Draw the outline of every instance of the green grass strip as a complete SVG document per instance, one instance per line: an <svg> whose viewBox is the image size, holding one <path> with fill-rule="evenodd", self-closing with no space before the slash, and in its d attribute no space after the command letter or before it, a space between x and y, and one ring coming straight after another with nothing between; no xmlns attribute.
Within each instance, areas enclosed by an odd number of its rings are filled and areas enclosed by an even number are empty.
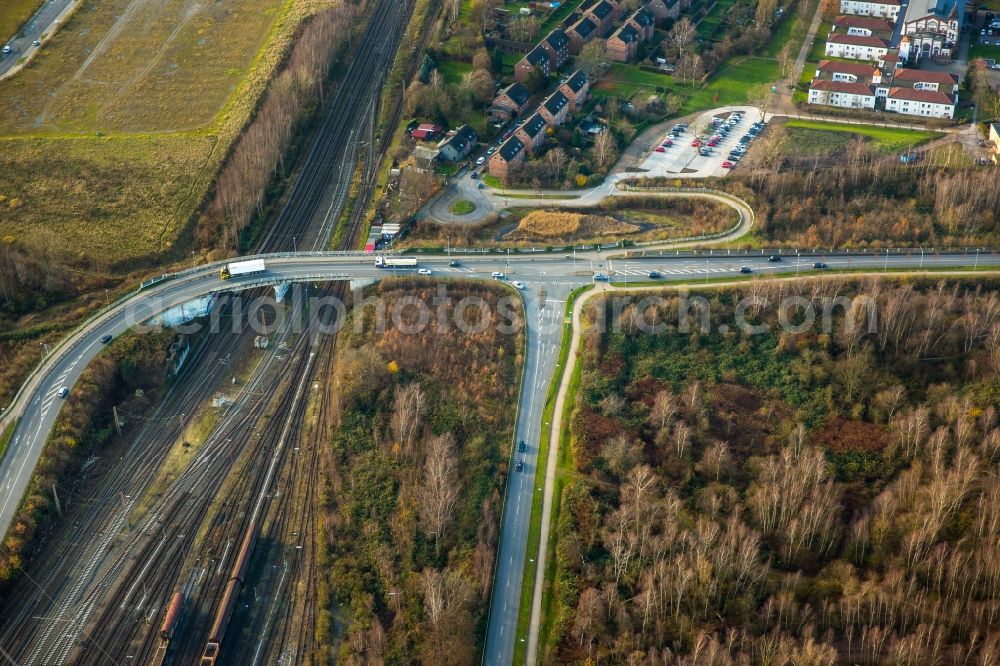
<svg viewBox="0 0 1000 666"><path fill-rule="evenodd" d="M19 419L15 419L11 423L0 436L0 461L2 459L7 447L19 421Z"/></svg>

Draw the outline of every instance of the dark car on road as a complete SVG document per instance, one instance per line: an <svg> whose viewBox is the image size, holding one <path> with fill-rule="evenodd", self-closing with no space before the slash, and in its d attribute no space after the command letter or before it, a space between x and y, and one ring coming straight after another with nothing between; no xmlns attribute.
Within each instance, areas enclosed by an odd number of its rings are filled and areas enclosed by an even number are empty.
<svg viewBox="0 0 1000 666"><path fill-rule="evenodd" d="M748 266L745 266L741 267L740 272L743 274L747 274L752 273L752 269Z"/></svg>
<svg viewBox="0 0 1000 666"><path fill-rule="evenodd" d="M822 270L827 269L829 268L828 264L827 264L823 262L816 262L813 264L813 268Z"/></svg>
<svg viewBox="0 0 1000 666"><path fill-rule="evenodd" d="M110 334L106 334L100 338L100 342L103 344L107 344L111 342L113 338L114 337Z"/></svg>
<svg viewBox="0 0 1000 666"><path fill-rule="evenodd" d="M658 279L662 278L662 274L660 272L653 270L655 271L650 271L648 274L648 278L651 279Z"/></svg>
<svg viewBox="0 0 1000 666"><path fill-rule="evenodd" d="M521 473L523 470L524 464L522 459L519 459L516 464L515 469L516 472Z"/></svg>
<svg viewBox="0 0 1000 666"><path fill-rule="evenodd" d="M450 267L459 267L461 266L461 262L457 260L452 260L449 264Z"/></svg>
<svg viewBox="0 0 1000 666"><path fill-rule="evenodd" d="M782 262L781 261L781 257L778 255L772 255L768 257L768 261L772 263Z"/></svg>
<svg viewBox="0 0 1000 666"><path fill-rule="evenodd" d="M522 453L526 451L526 444L522 439L518 444L518 451Z"/></svg>

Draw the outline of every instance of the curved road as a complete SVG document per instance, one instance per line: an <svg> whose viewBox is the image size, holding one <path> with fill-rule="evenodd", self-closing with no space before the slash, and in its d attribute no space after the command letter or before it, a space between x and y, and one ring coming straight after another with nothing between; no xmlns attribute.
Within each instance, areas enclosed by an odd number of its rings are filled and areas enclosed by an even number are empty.
<svg viewBox="0 0 1000 666"><path fill-rule="evenodd" d="M787 273L811 268L814 257L804 256L773 264L762 256L721 255L710 257L653 256L610 260L596 252L571 255L505 256L499 255L463 258L461 267L451 267L447 256L422 258L420 267L431 268L434 276L490 279L491 271L502 271L525 284L528 350L517 435L529 445L524 457L524 473L509 476L501 540L499 545L485 661L489 664L511 663L528 531L542 407L552 377L561 336L564 299L571 289L591 282L595 271L611 272L618 279L644 280L651 269L662 273L664 281L695 281L699 278L735 276L744 264L761 274ZM158 313L213 292L244 289L264 284L331 279L368 280L396 273L412 274L415 269L392 271L376 269L372 257L331 253L266 255L268 270L262 275L220 281L217 264L193 269L140 291L111 308L78 331L48 359L42 371L33 376L16 410L24 411L0 467L0 528L7 529L62 403L57 394L62 386L72 387L89 362L101 348L100 337L108 333L116 335ZM833 268L852 268L875 271L898 267L953 267L977 264L983 268L1000 266L1000 258L995 254L969 255L909 255L832 257L823 259Z"/></svg>

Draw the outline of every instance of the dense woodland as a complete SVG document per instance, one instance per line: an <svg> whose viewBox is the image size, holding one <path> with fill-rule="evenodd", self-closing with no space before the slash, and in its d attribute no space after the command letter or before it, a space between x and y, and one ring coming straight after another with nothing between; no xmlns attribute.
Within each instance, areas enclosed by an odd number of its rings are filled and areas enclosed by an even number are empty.
<svg viewBox="0 0 1000 666"><path fill-rule="evenodd" d="M1000 659L1000 423L1000 300L995 283L985 290L966 284L851 282L829 279L801 285L752 283L740 291L706 292L690 333L678 332L678 298L644 308L648 320L668 323L663 335L638 332L636 302L616 311L604 300L589 305L588 319L613 321L606 331L592 325L585 333L580 385L572 417L571 448L575 472L562 495L558 519L557 566L545 657L547 663L693 664L996 664ZM821 320L799 335L777 332L777 302L794 295L822 307L823 298L867 294L877 306L877 328L869 332L866 303L835 309L833 333L821 333ZM773 332L749 336L734 328L735 302L750 296L750 322L771 324ZM710 309L711 333L699 332L702 309Z"/></svg>
<svg viewBox="0 0 1000 666"><path fill-rule="evenodd" d="M875 159L859 145L857 155L846 157L842 166L818 171L789 171L773 174L743 174L725 187L746 192L753 203L761 225L757 233L772 241L801 247L918 246L961 246L979 244L995 246L1000 240L1000 191L996 186L996 174L988 169L948 169L929 166L910 166L888 163L883 159Z"/></svg>
<svg viewBox="0 0 1000 666"><path fill-rule="evenodd" d="M318 569L327 577L320 585L331 598L318 630L326 643L333 634L340 638L338 664L386 663L471 664L480 662L508 460L521 371L523 340L521 334L500 334L493 322L480 333L465 334L450 326L441 332L437 326L436 287L430 281L382 281L368 293L392 309L402 299L418 298L435 313L433 321L422 333L404 334L390 316L385 332L377 332L376 304L354 311L346 333L342 334L334 380L339 398L338 423L326 463L326 554ZM505 290L477 283L450 286L450 303L443 308L450 318L458 301L468 296L481 296L494 310ZM468 322L481 322L474 308L466 313ZM409 323L415 310L406 308L403 321Z"/></svg>

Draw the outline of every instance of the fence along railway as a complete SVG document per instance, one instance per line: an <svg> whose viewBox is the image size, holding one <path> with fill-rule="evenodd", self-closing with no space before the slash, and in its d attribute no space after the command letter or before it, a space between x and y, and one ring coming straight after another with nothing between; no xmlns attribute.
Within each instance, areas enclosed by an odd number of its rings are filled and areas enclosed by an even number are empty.
<svg viewBox="0 0 1000 666"><path fill-rule="evenodd" d="M311 582L303 591L276 583L265 612L248 614L238 603L244 584L268 569L270 558L288 559L289 549L301 554L289 563L284 580L314 579L314 502L317 453L330 396L325 391L319 399L319 426L305 426L305 392L318 368L329 365L333 341L311 351L303 335L290 344L284 368L263 362L191 464L133 526L129 524L143 490L150 489L165 454L162 443L177 440L184 428L183 416L207 400L219 360L247 351L249 335L209 335L197 349L186 376L133 438L125 457L109 471L99 493L44 560L52 574L35 579L31 598L1 612L0 646L19 663L197 663L207 655L210 663L263 662L310 654L314 643L315 587ZM372 146L379 88L393 61L412 3L379 0L356 53L283 209L259 245L259 251L326 247L345 202L348 185L341 176L353 175L358 148L367 137L363 195L349 220L344 247L355 245L362 231L364 201L370 194L378 160ZM267 644L234 640L243 626L253 626L257 636L274 634ZM283 547L254 549L260 533ZM83 556L87 561L84 572L75 570Z"/></svg>

